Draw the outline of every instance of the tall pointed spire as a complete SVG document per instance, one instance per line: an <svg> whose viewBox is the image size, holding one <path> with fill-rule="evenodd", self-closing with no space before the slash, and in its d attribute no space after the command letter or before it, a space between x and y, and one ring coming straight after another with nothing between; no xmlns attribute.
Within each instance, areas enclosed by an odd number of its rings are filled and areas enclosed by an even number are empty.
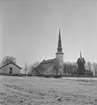
<svg viewBox="0 0 97 105"><path fill-rule="evenodd" d="M62 52L62 48L61 41L61 37L60 28L59 30L59 34L58 45L57 52Z"/></svg>
<svg viewBox="0 0 97 105"><path fill-rule="evenodd" d="M62 51L61 39L61 35L60 30L59 28L59 33L58 46L56 54L56 61L58 62L57 66L58 64L57 70L58 68L58 73L56 74L60 75L63 75L63 64L64 66L63 57L64 53Z"/></svg>
<svg viewBox="0 0 97 105"><path fill-rule="evenodd" d="M80 49L80 58L82 58L82 53Z"/></svg>

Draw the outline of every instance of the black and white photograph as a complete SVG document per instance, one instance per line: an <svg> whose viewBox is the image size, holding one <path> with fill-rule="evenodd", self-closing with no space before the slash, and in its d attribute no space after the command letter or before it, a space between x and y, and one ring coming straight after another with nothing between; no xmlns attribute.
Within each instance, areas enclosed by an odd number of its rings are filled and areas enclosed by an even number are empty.
<svg viewBox="0 0 97 105"><path fill-rule="evenodd" d="M0 0L0 105L97 105L97 0Z"/></svg>

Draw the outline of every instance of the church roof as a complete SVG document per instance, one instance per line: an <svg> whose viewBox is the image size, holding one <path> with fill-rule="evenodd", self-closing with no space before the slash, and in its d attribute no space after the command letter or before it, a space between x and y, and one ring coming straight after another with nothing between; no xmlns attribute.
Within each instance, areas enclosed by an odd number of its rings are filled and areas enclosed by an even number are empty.
<svg viewBox="0 0 97 105"><path fill-rule="evenodd" d="M48 60L43 60L39 65L37 68L40 73L42 73L48 69L54 62L56 59L50 59Z"/></svg>
<svg viewBox="0 0 97 105"><path fill-rule="evenodd" d="M48 60L44 60L40 63L42 64L47 63L51 63L56 59L50 59Z"/></svg>

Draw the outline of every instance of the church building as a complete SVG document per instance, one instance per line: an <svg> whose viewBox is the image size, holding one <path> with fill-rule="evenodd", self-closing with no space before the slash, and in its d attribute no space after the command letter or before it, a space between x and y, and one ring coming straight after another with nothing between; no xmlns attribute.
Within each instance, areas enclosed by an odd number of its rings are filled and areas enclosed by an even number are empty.
<svg viewBox="0 0 97 105"><path fill-rule="evenodd" d="M37 66L36 71L37 71L36 74L43 75L49 75L53 76L54 74L54 76L59 75L72 75L74 73L78 75L85 75L85 71L86 71L84 66L86 62L85 61L84 56L83 58L81 50L80 52L80 56L77 61L78 62L73 63L69 63L68 65L68 63L64 63L64 59L62 58L64 58L64 54L62 50L62 46L61 35L60 29L59 31L58 43L57 52L55 54L56 57L53 59L44 60Z"/></svg>
<svg viewBox="0 0 97 105"><path fill-rule="evenodd" d="M41 62L37 68L37 72L41 73L40 74L40 75L44 74L42 75L60 75L64 74L63 70L64 60L63 62L63 57L64 53L62 51L62 47L61 38L61 34L59 29L59 33L58 44L57 51L55 55L57 56L53 59L45 60L44 60Z"/></svg>

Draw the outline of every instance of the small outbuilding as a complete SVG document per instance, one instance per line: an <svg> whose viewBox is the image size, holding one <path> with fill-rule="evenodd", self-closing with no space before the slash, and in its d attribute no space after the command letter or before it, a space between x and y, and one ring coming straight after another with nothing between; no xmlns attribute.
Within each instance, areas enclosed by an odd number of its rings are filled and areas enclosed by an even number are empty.
<svg viewBox="0 0 97 105"><path fill-rule="evenodd" d="M12 62L10 63L9 63L5 65L4 64L1 68L0 66L0 73L11 74L20 74L21 73L21 69L23 69L16 64Z"/></svg>

